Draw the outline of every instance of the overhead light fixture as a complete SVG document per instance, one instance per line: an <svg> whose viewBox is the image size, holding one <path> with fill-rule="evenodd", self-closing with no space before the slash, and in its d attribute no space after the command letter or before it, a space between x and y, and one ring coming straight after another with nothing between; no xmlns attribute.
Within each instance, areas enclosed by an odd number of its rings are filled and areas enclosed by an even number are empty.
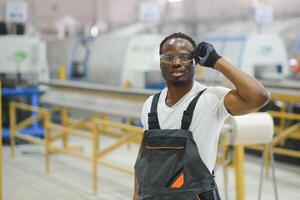
<svg viewBox="0 0 300 200"><path fill-rule="evenodd" d="M298 65L298 61L294 58L290 59L289 62L290 66L294 66Z"/></svg>
<svg viewBox="0 0 300 200"><path fill-rule="evenodd" d="M90 35L93 37L97 37L99 32L99 30L97 26L93 26L90 30Z"/></svg>
<svg viewBox="0 0 300 200"><path fill-rule="evenodd" d="M183 0L168 0L168 2L172 3L181 2Z"/></svg>

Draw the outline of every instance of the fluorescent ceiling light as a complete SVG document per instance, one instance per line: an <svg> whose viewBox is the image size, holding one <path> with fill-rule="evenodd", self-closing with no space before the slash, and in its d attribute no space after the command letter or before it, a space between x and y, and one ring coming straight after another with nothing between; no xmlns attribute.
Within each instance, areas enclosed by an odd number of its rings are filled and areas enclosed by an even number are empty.
<svg viewBox="0 0 300 200"><path fill-rule="evenodd" d="M99 32L98 27L97 26L93 26L90 31L91 36L93 37L97 37Z"/></svg>
<svg viewBox="0 0 300 200"><path fill-rule="evenodd" d="M173 3L179 2L183 0L168 0L168 2Z"/></svg>

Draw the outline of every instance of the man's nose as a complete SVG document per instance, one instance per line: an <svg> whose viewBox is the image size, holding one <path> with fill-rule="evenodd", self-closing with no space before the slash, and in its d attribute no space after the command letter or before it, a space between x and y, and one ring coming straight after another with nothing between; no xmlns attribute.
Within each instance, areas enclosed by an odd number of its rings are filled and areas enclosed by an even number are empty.
<svg viewBox="0 0 300 200"><path fill-rule="evenodd" d="M180 57L179 59L177 56L174 58L173 64L176 65L180 65L181 63Z"/></svg>

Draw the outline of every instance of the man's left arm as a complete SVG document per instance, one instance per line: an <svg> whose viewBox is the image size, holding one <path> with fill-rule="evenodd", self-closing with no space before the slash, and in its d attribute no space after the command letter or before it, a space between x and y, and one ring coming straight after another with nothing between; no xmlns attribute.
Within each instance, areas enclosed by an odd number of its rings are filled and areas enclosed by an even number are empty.
<svg viewBox="0 0 300 200"><path fill-rule="evenodd" d="M224 104L227 110L233 115L239 115L248 113L264 105L269 101L270 95L268 91L254 78L238 69L225 59L218 55L213 46L206 42L201 42L197 47L194 52L194 58L197 63L203 66L215 69L222 73L226 77L234 84L235 88L226 95L224 99Z"/></svg>
<svg viewBox="0 0 300 200"><path fill-rule="evenodd" d="M230 62L223 58L217 60L214 66L214 69L219 71L233 83L236 88L232 90L224 97L224 104L227 110L233 115L239 115L248 113L255 110L260 107L264 106L268 102L270 97L270 93L254 78L233 66Z"/></svg>

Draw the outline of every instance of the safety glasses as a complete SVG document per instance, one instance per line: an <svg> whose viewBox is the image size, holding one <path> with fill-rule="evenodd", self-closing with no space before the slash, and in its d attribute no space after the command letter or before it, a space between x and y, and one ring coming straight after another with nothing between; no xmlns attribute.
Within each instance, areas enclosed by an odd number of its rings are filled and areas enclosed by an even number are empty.
<svg viewBox="0 0 300 200"><path fill-rule="evenodd" d="M167 64L171 64L175 62L177 57L181 62L181 63L185 64L191 62L193 59L193 55L189 53L180 53L178 54L164 54L160 56L160 61Z"/></svg>

